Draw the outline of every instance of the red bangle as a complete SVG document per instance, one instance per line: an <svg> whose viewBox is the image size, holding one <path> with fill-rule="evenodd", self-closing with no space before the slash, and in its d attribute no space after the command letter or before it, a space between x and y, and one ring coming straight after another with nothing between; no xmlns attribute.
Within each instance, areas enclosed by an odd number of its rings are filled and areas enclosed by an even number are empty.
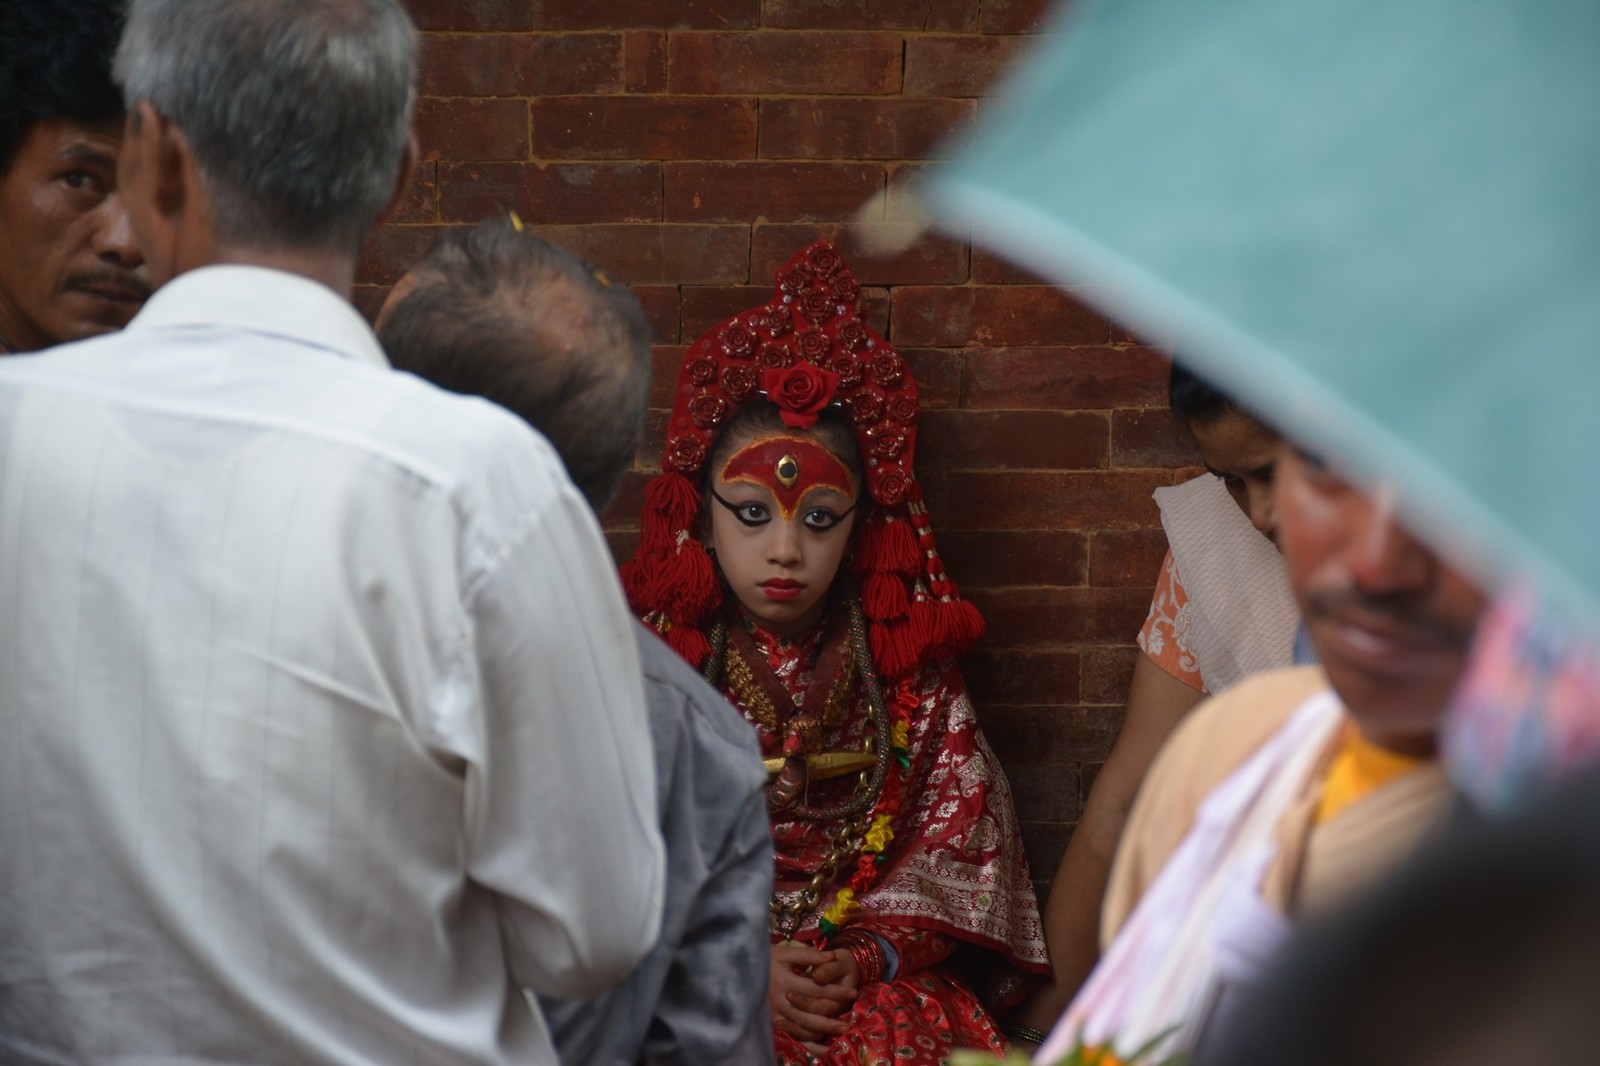
<svg viewBox="0 0 1600 1066"><path fill-rule="evenodd" d="M862 931L848 931L835 937L833 943L835 947L842 947L850 953L858 968L858 985L863 986L881 980L885 967L885 958L882 948L877 939L870 934Z"/></svg>

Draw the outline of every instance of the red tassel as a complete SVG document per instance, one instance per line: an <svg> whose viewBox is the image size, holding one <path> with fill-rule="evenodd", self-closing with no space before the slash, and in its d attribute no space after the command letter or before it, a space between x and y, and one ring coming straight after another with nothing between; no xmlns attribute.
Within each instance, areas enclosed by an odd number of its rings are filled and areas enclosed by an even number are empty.
<svg viewBox="0 0 1600 1066"><path fill-rule="evenodd" d="M692 483L680 474L668 471L656 477L647 488L645 510L659 514L668 526L674 530L692 528L700 509L701 495Z"/></svg>
<svg viewBox="0 0 1600 1066"><path fill-rule="evenodd" d="M722 601L721 585L709 555L698 541L686 540L676 553L678 562L674 570L680 579L669 592L670 602L682 620L697 624L709 616Z"/></svg>
<svg viewBox="0 0 1600 1066"><path fill-rule="evenodd" d="M958 599L941 605L945 619L947 655L954 656L966 652L985 634L986 626L981 614L970 601Z"/></svg>
<svg viewBox="0 0 1600 1066"><path fill-rule="evenodd" d="M981 615L971 603L963 600L951 600L940 602L930 602L928 606L932 613L932 624L936 635L932 648L932 657L928 661L949 659L959 655L970 649L983 634L985 628Z"/></svg>
<svg viewBox="0 0 1600 1066"><path fill-rule="evenodd" d="M856 572L876 571L908 574L915 573L918 569L921 556L916 537L907 521L902 518L886 519L882 521L870 522L863 530L857 549Z"/></svg>
<svg viewBox="0 0 1600 1066"><path fill-rule="evenodd" d="M913 671L917 665L917 657L906 641L906 622L872 623L868 635L875 666L881 677L888 679L899 678Z"/></svg>
<svg viewBox="0 0 1600 1066"><path fill-rule="evenodd" d="M695 627L675 624L666 635L667 642L677 654L697 670L701 669L711 653L711 646L705 634Z"/></svg>
<svg viewBox="0 0 1600 1066"><path fill-rule="evenodd" d="M898 575L874 571L865 574L861 581L861 598L863 610L867 617L874 621L885 621L904 617L910 605L910 599L903 580Z"/></svg>
<svg viewBox="0 0 1600 1066"><path fill-rule="evenodd" d="M648 568L643 565L638 552L634 556L619 567L619 577L631 610L637 615L642 615L651 610L644 594L647 583Z"/></svg>
<svg viewBox="0 0 1600 1066"><path fill-rule="evenodd" d="M661 610L675 621L696 623L705 617L721 600L721 591L714 567L704 549L697 541L686 540L683 544L654 563L657 572L649 578L654 584L648 591L653 601L649 606ZM652 565L647 561L640 565Z"/></svg>
<svg viewBox="0 0 1600 1066"><path fill-rule="evenodd" d="M692 484L679 474L668 472L653 479L647 488L645 505L642 513L639 554L663 556L674 551L681 536L692 535L699 516L699 497Z"/></svg>

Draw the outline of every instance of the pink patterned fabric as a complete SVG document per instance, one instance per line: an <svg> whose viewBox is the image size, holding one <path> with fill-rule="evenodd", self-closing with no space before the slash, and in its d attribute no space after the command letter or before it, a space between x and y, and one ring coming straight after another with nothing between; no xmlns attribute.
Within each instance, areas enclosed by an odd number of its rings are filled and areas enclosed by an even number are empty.
<svg viewBox="0 0 1600 1066"><path fill-rule="evenodd" d="M1494 810L1509 808L1576 769L1600 759L1600 637L1593 626L1559 610L1525 583L1502 595L1481 624L1465 676L1447 716L1444 734L1444 760L1457 787L1484 807Z"/></svg>

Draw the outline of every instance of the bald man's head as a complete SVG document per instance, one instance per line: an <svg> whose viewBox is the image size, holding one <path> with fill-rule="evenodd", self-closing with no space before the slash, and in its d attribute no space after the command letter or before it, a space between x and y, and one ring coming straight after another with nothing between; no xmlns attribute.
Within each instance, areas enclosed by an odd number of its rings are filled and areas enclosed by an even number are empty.
<svg viewBox="0 0 1600 1066"><path fill-rule="evenodd" d="M571 477L597 513L610 502L640 442L649 387L651 328L633 295L590 264L504 219L445 232L422 262L399 282L378 316L378 334L394 366L454 392L485 397L518 415L545 435L560 453Z"/></svg>

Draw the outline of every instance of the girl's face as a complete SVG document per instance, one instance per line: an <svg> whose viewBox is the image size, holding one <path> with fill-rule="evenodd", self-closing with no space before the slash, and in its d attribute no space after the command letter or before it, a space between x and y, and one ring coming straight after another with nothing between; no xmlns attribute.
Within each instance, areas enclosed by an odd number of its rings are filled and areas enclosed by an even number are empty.
<svg viewBox="0 0 1600 1066"><path fill-rule="evenodd" d="M713 473L709 543L721 571L746 617L783 637L795 637L817 623L825 610L827 594L848 546L854 526L859 492L855 478L836 455L802 432L761 437L738 448L719 472Z"/></svg>

